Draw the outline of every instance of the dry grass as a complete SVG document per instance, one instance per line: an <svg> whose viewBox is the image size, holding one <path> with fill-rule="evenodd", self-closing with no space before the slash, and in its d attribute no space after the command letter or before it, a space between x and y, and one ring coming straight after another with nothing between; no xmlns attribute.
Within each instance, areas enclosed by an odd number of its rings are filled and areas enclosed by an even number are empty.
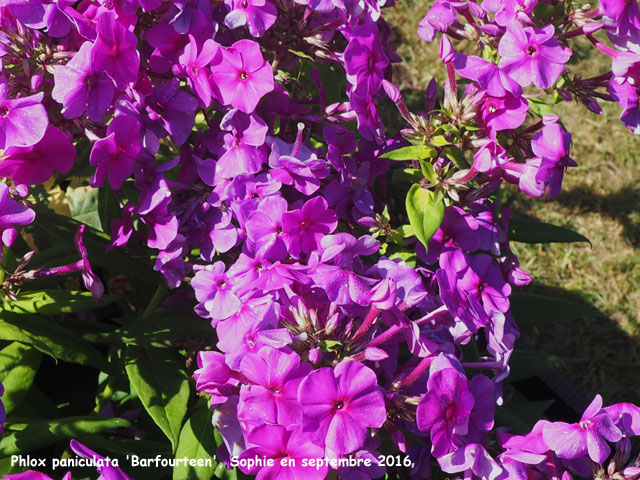
<svg viewBox="0 0 640 480"><path fill-rule="evenodd" d="M573 103L564 103L556 107L566 127L573 135L572 156L580 166L567 171L562 196L546 201L535 200L518 195L511 208L544 221L573 228L591 240L592 244L514 245L523 265L533 276L537 284L553 287L558 296L576 296L592 304L602 312L602 318L582 319L553 326L534 333L527 339L540 350L555 354L564 360L564 372L589 396L600 390L610 402L622 400L640 402L640 387L634 375L640 365L638 342L640 338L640 172L640 141L618 122L619 109L614 105L607 106L603 115L598 116ZM430 2L422 0L398 0L386 17L394 32L403 64L395 67L394 80L402 90L422 91L432 77L443 79L444 70L438 58L437 43L427 44L416 36L417 25L428 9ZM569 68L585 75L600 73L607 70L608 58L597 53L590 57L579 47L583 61Z"/></svg>

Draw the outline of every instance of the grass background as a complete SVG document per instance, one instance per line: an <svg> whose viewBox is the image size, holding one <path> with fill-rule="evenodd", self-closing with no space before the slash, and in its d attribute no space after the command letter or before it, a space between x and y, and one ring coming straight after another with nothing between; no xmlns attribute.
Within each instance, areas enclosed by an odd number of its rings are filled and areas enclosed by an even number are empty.
<svg viewBox="0 0 640 480"><path fill-rule="evenodd" d="M574 229L590 239L591 244L512 245L522 265L534 277L534 284L526 290L588 302L600 311L602 315L553 324L527 333L526 341L536 349L560 357L559 370L590 399L599 391L607 402L626 401L640 403L640 383L637 376L640 365L640 137L635 136L618 121L620 110L616 105L604 105L603 115L595 115L579 103L565 102L555 107L568 131L573 135L572 156L579 166L566 172L562 195L548 200L532 199L521 194L515 195L511 210L548 222ZM442 82L446 72L438 57L438 41L429 44L421 40L416 33L418 23L433 2L422 0L397 0L395 7L386 10L385 18L393 30L398 53L405 62L394 66L394 82L410 98L421 98L428 82L433 76ZM588 76L606 72L610 67L610 58L583 44L572 45L579 59L567 67L570 72Z"/></svg>

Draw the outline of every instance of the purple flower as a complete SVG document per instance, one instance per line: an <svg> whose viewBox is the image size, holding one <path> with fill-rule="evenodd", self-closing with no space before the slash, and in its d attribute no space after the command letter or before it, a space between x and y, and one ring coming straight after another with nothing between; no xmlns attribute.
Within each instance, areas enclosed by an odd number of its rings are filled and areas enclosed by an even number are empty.
<svg viewBox="0 0 640 480"><path fill-rule="evenodd" d="M303 409L303 420L302 427L304 432L315 432L315 437L326 442L326 457L343 455L356 451L364 445L369 427L380 428L386 419L386 413L384 399L375 374L371 369L358 362L344 360L334 368L322 368L311 373L300 385L298 399Z"/></svg>
<svg viewBox="0 0 640 480"><path fill-rule="evenodd" d="M330 171L328 166L324 160L318 159L316 154L310 149L302 143L302 131L300 127L298 134L295 144L289 144L277 138L272 140L271 147L272 151L269 157L269 163L271 176L278 181L287 185L293 185L295 189L306 195L311 195L319 189L320 185L320 179L327 177Z"/></svg>
<svg viewBox="0 0 640 480"><path fill-rule="evenodd" d="M436 32L445 32L447 28L456 22L458 18L457 12L453 8L448 0L440 0L435 2L425 17L420 21L417 32L420 37L427 42L431 42L435 37Z"/></svg>
<svg viewBox="0 0 640 480"><path fill-rule="evenodd" d="M260 117L254 114L248 115L234 108L224 116L220 127L225 130L221 135L224 146L216 167L216 175L225 178L233 178L245 174L253 174L259 172L267 158L267 149L264 145L268 127Z"/></svg>
<svg viewBox="0 0 640 480"><path fill-rule="evenodd" d="M291 333L285 328L276 328L277 320L272 306L267 304L265 312L265 307L243 306L237 314L219 323L217 329L219 341L217 347L226 354L226 361L230 368L237 370L248 353L257 352L263 347L267 346L275 349L279 349L290 345L292 341Z"/></svg>
<svg viewBox="0 0 640 480"><path fill-rule="evenodd" d="M438 458L438 462L443 471L449 473L454 473L467 472L464 478L473 478L468 473L473 473L475 477L490 480L494 480L502 473L502 469L498 463L491 457L483 446L479 444L473 443L465 446L445 456Z"/></svg>
<svg viewBox="0 0 640 480"><path fill-rule="evenodd" d="M254 243L256 251L263 255L270 260L281 260L287 255L287 249L285 239L285 234L283 228L283 216L286 211L288 206L286 201L281 197L272 196L265 199L261 202L256 210L248 219L245 226L249 240Z"/></svg>
<svg viewBox="0 0 640 480"><path fill-rule="evenodd" d="M92 294L93 298L97 300L104 294L104 287L101 280L93 273L88 257L88 253L83 241L83 235L85 228L85 224L79 226L74 238L74 244L81 257L81 259L78 264L80 268L82 279L85 286Z"/></svg>
<svg viewBox="0 0 640 480"><path fill-rule="evenodd" d="M503 97L510 92L513 96L520 97L522 90L521 86L502 70L498 66L479 57L460 54L456 54L454 60L454 65L458 74L465 78L473 80L477 83L482 90L492 97Z"/></svg>
<svg viewBox="0 0 640 480"><path fill-rule="evenodd" d="M248 114L253 112L261 98L274 89L273 73L270 65L264 60L259 44L253 41L244 39L236 42L230 47L223 50L221 62L213 68L211 78L219 91L221 102L226 105L230 105Z"/></svg>
<svg viewBox="0 0 640 480"><path fill-rule="evenodd" d="M179 58L179 64L184 68L189 80L189 84L203 104L207 107L211 104L211 99L213 92L209 79L210 71L208 67L210 63L218 64L221 60L220 45L211 39L206 40L202 45L202 49L198 54L198 49L196 41L193 35L189 35L189 44L185 47L184 52Z"/></svg>
<svg viewBox="0 0 640 480"><path fill-rule="evenodd" d="M511 22L507 28L506 32L499 42L498 51L501 57L499 67L507 73L524 88L533 82L537 87L546 89L555 83L564 70L564 65L572 55L571 49L561 46L555 38L553 25L548 25L541 29L530 27L524 28L517 22Z"/></svg>
<svg viewBox="0 0 640 480"><path fill-rule="evenodd" d="M92 187L99 187L103 185L108 176L109 184L114 190L118 190L126 179L135 171L135 162L142 150L142 146L140 138L141 132L141 125L134 117L127 115L119 115L108 125L106 137L95 142L90 155L90 164L97 167L94 175L90 183Z"/></svg>
<svg viewBox="0 0 640 480"><path fill-rule="evenodd" d="M180 83L176 78L172 80L154 87L154 93L153 98L149 100L155 100L155 104L150 101L147 107L147 118L154 122L160 122L163 127L159 129L160 137L167 134L161 130L168 132L176 145L181 145L186 141L192 130L195 123L195 113L198 107L198 102L194 97L185 92L180 89Z"/></svg>
<svg viewBox="0 0 640 480"><path fill-rule="evenodd" d="M620 119L622 123L636 134L640 134L640 97L637 86L632 85L628 82L620 82L619 79L614 77L610 81L608 89L614 99L623 109Z"/></svg>
<svg viewBox="0 0 640 480"><path fill-rule="evenodd" d="M114 82L117 88L122 90L130 83L137 82L140 64L140 58L137 49L137 37L109 11L100 15L97 21L97 38L91 50L91 65L98 72L105 72Z"/></svg>
<svg viewBox="0 0 640 480"><path fill-rule="evenodd" d="M319 263L309 275L319 287L323 289L330 301L340 305L351 305L356 304L362 306L368 306L371 302L371 294L370 287L375 281L339 267L320 264Z"/></svg>
<svg viewBox="0 0 640 480"><path fill-rule="evenodd" d="M226 16L224 21L226 26L231 29L235 29L246 25L251 35L255 37L261 37L267 30L273 26L277 18L277 10L273 4L266 0L225 0L225 5L231 10Z"/></svg>
<svg viewBox="0 0 640 480"><path fill-rule="evenodd" d="M54 73L54 87L52 91L52 98L63 105L62 114L68 118L76 118L81 116L86 109L88 118L99 123L111 105L115 89L113 82L105 73L96 72L92 66L91 59L92 42L84 42L74 56L66 65L57 67Z"/></svg>
<svg viewBox="0 0 640 480"><path fill-rule="evenodd" d="M26 147L20 147L14 146L7 149L4 153L5 158L0 163L0 176L12 178L15 184L33 185L42 183L51 177L53 170L66 174L73 166L76 153L75 149L67 136L62 131L55 127L48 127L42 139L34 145Z"/></svg>
<svg viewBox="0 0 640 480"><path fill-rule="evenodd" d="M618 428L620 428L624 435L629 436L636 436L640 435L640 407L630 403L619 403L603 408L610 416Z"/></svg>
<svg viewBox="0 0 640 480"><path fill-rule="evenodd" d="M454 448L454 435L467 435L470 414L474 405L474 399L469 389L466 376L456 369L449 359L442 354L433 360L427 385L427 392L420 401L417 408L416 417L417 425L420 430L429 433L433 445L432 454L439 459Z"/></svg>
<svg viewBox="0 0 640 480"><path fill-rule="evenodd" d="M202 351L198 353L197 361L198 369L192 374L196 383L196 390L210 395L210 401L211 405L221 404L225 402L233 395L235 386L238 382L234 373L226 364L224 354L212 351Z"/></svg>
<svg viewBox="0 0 640 480"><path fill-rule="evenodd" d="M250 353L243 358L239 369L249 382L248 386L243 387L240 394L239 415L245 424L250 425L254 428L265 423L292 427L300 423L302 411L298 399L298 389L301 381L313 369L308 363L300 364L300 357L294 352L285 352L269 347L263 347L256 353Z"/></svg>
<svg viewBox="0 0 640 480"><path fill-rule="evenodd" d="M7 475L2 478L5 480L55 480L48 476L43 473L31 470L25 472L16 474ZM71 472L67 472L60 480L72 480L72 476Z"/></svg>
<svg viewBox="0 0 640 480"><path fill-rule="evenodd" d="M199 270L191 281L191 284L195 292L196 298L210 314L211 318L218 320L225 319L237 312L241 305L241 303L237 296L231 292L230 280L224 272L225 266L222 261L217 261L208 269Z"/></svg>
<svg viewBox="0 0 640 480"><path fill-rule="evenodd" d="M44 93L12 99L7 99L8 84L4 78L0 78L0 150L15 146L32 146L42 139L49 123L47 113L41 102L43 98Z"/></svg>
<svg viewBox="0 0 640 480"><path fill-rule="evenodd" d="M240 455L240 459L261 459L266 458L274 460L274 466L246 468L240 467L244 473L257 474L256 480L323 480L327 475L328 467L302 466L302 459L324 458L322 449L309 441L308 436L303 434L299 428L292 431L280 425L272 425L266 424L251 430L246 436L246 441L249 448ZM290 464L288 459L292 459Z"/></svg>
<svg viewBox="0 0 640 480"><path fill-rule="evenodd" d="M2 243L8 247L12 244L17 235L17 230L13 227L30 224L35 218L35 214L33 210L26 207L9 196L9 186L3 182L0 182L0 231Z"/></svg>
<svg viewBox="0 0 640 480"><path fill-rule="evenodd" d="M389 64L389 60L383 51L378 32L378 29L375 23L367 23L367 24L355 27L352 31L348 46L344 52L344 66L349 80L353 85L357 85L372 93L376 92L381 86L384 71Z"/></svg>
<svg viewBox="0 0 640 480"><path fill-rule="evenodd" d="M97 470L100 475L100 478L112 480L133 480L120 469L120 468L113 465L103 457L85 446L76 440L70 440L70 449L77 455L83 458L93 460L96 464L100 464L103 466L98 466ZM103 462L98 462L98 460L103 460Z"/></svg>
<svg viewBox="0 0 640 480"><path fill-rule="evenodd" d="M543 433L544 442L561 458L568 459L576 459L588 455L596 463L603 464L612 451L606 441L617 442L622 438L622 432L615 425L611 417L602 407L602 397L598 394L584 412L580 421L575 424L568 424L564 422L549 423L544 426Z"/></svg>
<svg viewBox="0 0 640 480"><path fill-rule="evenodd" d="M603 22L607 28L607 33L612 42L618 47L623 50L631 50L640 55L640 8L636 0L602 0L600 3L603 16Z"/></svg>
<svg viewBox="0 0 640 480"><path fill-rule="evenodd" d="M333 211L329 209L326 200L321 197L314 197L306 202L300 209L284 213L282 217L282 227L284 232L288 235L289 243L288 249L290 254L296 257L302 252L308 254L319 247L321 239L326 235L333 233L337 225L337 217Z"/></svg>
<svg viewBox="0 0 640 480"><path fill-rule="evenodd" d="M527 166L521 176L519 183L521 189L526 193L533 196L542 196L547 189L550 197L560 193L564 172L567 167L576 166L576 164L569 156L571 141L571 135L567 132L557 123L552 123L546 125L538 132L534 136L531 142L533 152L537 157L527 162Z"/></svg>
<svg viewBox="0 0 640 480"><path fill-rule="evenodd" d="M489 130L492 138L495 138L497 132L503 130L515 129L522 125L526 117L529 106L528 102L522 96L515 96L505 91L505 96L501 98L492 97L488 97L482 105L481 110L481 114L482 120Z"/></svg>

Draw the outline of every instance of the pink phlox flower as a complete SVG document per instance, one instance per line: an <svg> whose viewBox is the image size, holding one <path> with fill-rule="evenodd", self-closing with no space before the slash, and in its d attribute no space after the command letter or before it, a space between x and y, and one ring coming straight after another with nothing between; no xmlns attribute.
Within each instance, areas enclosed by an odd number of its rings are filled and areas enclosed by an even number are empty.
<svg viewBox="0 0 640 480"><path fill-rule="evenodd" d="M458 473L465 472L465 478L472 478L472 474L480 478L488 480L495 480L500 476L503 470L497 462L489 455L484 446L474 443L470 443L444 456L438 458L438 462L443 471L447 473Z"/></svg>
<svg viewBox="0 0 640 480"><path fill-rule="evenodd" d="M611 450L607 442L618 442L622 437L622 433L619 428L615 426L614 422L608 412L602 408L602 397L598 394L587 408L578 423L570 424L563 422L547 423L543 429L543 438L548 447L555 452L558 457L565 459L576 459L588 455L594 463L603 464L610 454Z"/></svg>
<svg viewBox="0 0 640 480"><path fill-rule="evenodd" d="M90 155L90 164L97 167L94 175L90 182L91 186L98 187L103 185L108 176L109 184L114 190L118 190L124 182L135 170L135 161L142 152L141 131L141 125L134 117L127 115L120 115L113 120L107 128L107 136L95 142Z"/></svg>
<svg viewBox="0 0 640 480"><path fill-rule="evenodd" d="M456 449L455 437L467 435L470 415L474 404L474 398L469 390L468 381L465 375L458 370L459 365L455 366L447 356L440 354L431 362L429 378L427 382L427 392L419 402L416 414L417 425L420 430L429 433L433 447L431 452L437 459Z"/></svg>
<svg viewBox="0 0 640 480"><path fill-rule="evenodd" d="M196 40L193 35L189 35L189 44L185 47L184 52L178 59L179 63L183 68L188 78L189 84L206 108L211 104L211 98L213 95L213 90L209 80L210 73L209 64L218 65L222 59L221 46L212 39L207 39L203 44L199 53Z"/></svg>
<svg viewBox="0 0 640 480"><path fill-rule="evenodd" d="M35 218L35 211L10 197L10 188L5 182L0 182L0 231L2 243L7 246L11 246L18 233L14 226L26 225L32 223Z"/></svg>
<svg viewBox="0 0 640 480"><path fill-rule="evenodd" d="M51 177L54 170L66 174L73 166L76 153L75 148L65 133L55 127L49 126L41 140L34 145L26 147L13 146L7 149L0 157L4 157L0 163L0 176L12 178L15 184L33 185L42 183Z"/></svg>
<svg viewBox="0 0 640 480"><path fill-rule="evenodd" d="M343 455L356 451L364 445L368 428L380 428L386 420L385 402L374 371L359 362L344 360L334 368L322 368L313 372L304 379L299 388L298 399L303 409L302 432L313 432L315 438L325 442L325 457L331 457Z"/></svg>
<svg viewBox="0 0 640 480"><path fill-rule="evenodd" d="M227 27L233 30L246 25L250 34L255 37L260 37L270 28L274 25L277 18L277 10L273 4L267 0L225 0L225 5L230 9L229 13L225 16L224 22Z"/></svg>
<svg viewBox="0 0 640 480"><path fill-rule="evenodd" d="M250 40L245 39L235 42L232 46L222 50L222 61L212 69L211 78L219 92L220 101L224 104L237 108L243 112L249 114L253 112L261 98L274 89L274 81L272 68L264 59L259 44Z"/></svg>
<svg viewBox="0 0 640 480"><path fill-rule="evenodd" d="M260 171L267 158L267 147L264 145L268 128L264 121L256 114L248 115L234 108L224 116L221 122L221 128L225 131L218 136L223 139L218 138L216 150L220 150L220 155L216 168L216 175L225 178L232 178L245 174L254 174ZM220 142L225 146L220 148Z"/></svg>
<svg viewBox="0 0 640 480"><path fill-rule="evenodd" d="M321 197L315 197L307 201L300 209L284 213L282 219L282 227L288 236L289 243L288 247L289 253L295 257L299 256L301 252L308 254L319 247L321 241L324 236L333 232L337 226L337 217L334 211L329 209L326 200Z"/></svg>
<svg viewBox="0 0 640 480"><path fill-rule="evenodd" d="M299 356L295 352L279 350L269 347L263 347L257 352L248 354L241 360L240 371L248 381L248 385L243 386L240 395L239 416L247 427L254 428L265 423L281 425L287 427L299 426L302 416L302 412L297 396L300 383L312 370L311 365L307 363L301 364Z"/></svg>
<svg viewBox="0 0 640 480"><path fill-rule="evenodd" d="M97 19L97 38L91 50L91 66L98 72L104 72L112 79L119 90L123 90L127 85L137 81L140 65L140 58L137 49L137 37L110 12L104 12Z"/></svg>
<svg viewBox="0 0 640 480"><path fill-rule="evenodd" d="M54 87L52 91L52 98L63 105L62 114L68 118L76 118L81 116L86 110L88 118L99 123L111 105L115 90L113 82L105 73L95 71L91 63L91 56L92 42L84 42L69 62L65 65L57 67L54 73Z"/></svg>
<svg viewBox="0 0 640 480"><path fill-rule="evenodd" d="M522 86L526 87L533 82L537 87L545 89L551 87L564 71L565 65L573 53L568 47L561 46L554 36L555 29L553 25L548 25L541 29L530 27L524 28L516 21L512 21L508 26L506 32L501 39L498 46L498 51L501 57L498 67L503 70Z"/></svg>
<svg viewBox="0 0 640 480"><path fill-rule="evenodd" d="M244 473L256 475L256 480L323 480L328 472L328 468L325 464L321 467L311 466L303 466L302 459L323 458L323 450L309 440L309 436L305 434L298 428L290 430L280 425L265 424L252 430L245 435L248 448L239 458L244 459L273 459L273 466L256 466L250 469L246 467L240 467Z"/></svg>
<svg viewBox="0 0 640 480"><path fill-rule="evenodd" d="M223 353L212 351L199 351L197 359L197 364L198 368L193 374L196 385L196 390L210 395L210 404L213 405L224 403L232 396L239 381L236 374L225 364L225 357Z"/></svg>
<svg viewBox="0 0 640 480"><path fill-rule="evenodd" d="M0 78L0 150L6 149L13 146L31 146L40 141L44 135L49 123L47 113L42 103L43 93L11 99L7 99L8 84L4 78Z"/></svg>
<svg viewBox="0 0 640 480"><path fill-rule="evenodd" d="M232 283L231 279L225 274L225 264L221 261L217 261L212 265L210 269L202 269L197 271L191 282L193 288L197 299L209 314L211 319L220 320L228 318L238 311L241 306L239 298L231 291Z"/></svg>

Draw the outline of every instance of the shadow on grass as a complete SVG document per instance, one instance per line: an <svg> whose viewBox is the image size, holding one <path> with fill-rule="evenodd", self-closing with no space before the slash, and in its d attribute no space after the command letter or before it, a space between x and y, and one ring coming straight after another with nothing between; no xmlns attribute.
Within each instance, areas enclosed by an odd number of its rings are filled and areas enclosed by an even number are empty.
<svg viewBox="0 0 640 480"><path fill-rule="evenodd" d="M552 383L552 389L580 414L596 393L602 394L606 404L625 401L640 403L640 386L637 381L637 373L640 369L640 343L621 329L616 322L609 318L578 294L559 288L555 288L533 283L517 292L546 296L570 301L582 307L590 307L594 313L588 316L577 316L560 321L545 322L543 317L539 325L529 324L523 329L519 347L539 352L556 357L559 361L556 370L557 375L541 374L540 378L546 384ZM527 399L533 401L542 400L540 388L536 392L536 386L533 382L528 388ZM555 414L559 416L563 413L559 411Z"/></svg>
<svg viewBox="0 0 640 480"><path fill-rule="evenodd" d="M640 248L640 186L635 186L628 185L613 193L601 194L595 193L586 187L576 187L549 200L572 209L577 213L593 212L602 214L618 221L624 229L624 237L636 248Z"/></svg>
<svg viewBox="0 0 640 480"><path fill-rule="evenodd" d="M558 204L571 210L574 214L597 213L616 221L623 227L624 238L635 248L640 248L640 185L628 185L615 192L609 192L605 194L599 194L584 186L575 187L555 197L550 198L546 201ZM533 212L536 199L525 198L517 196L518 207L514 209L514 213L529 218L534 218L528 212ZM515 196L510 200L516 200Z"/></svg>

